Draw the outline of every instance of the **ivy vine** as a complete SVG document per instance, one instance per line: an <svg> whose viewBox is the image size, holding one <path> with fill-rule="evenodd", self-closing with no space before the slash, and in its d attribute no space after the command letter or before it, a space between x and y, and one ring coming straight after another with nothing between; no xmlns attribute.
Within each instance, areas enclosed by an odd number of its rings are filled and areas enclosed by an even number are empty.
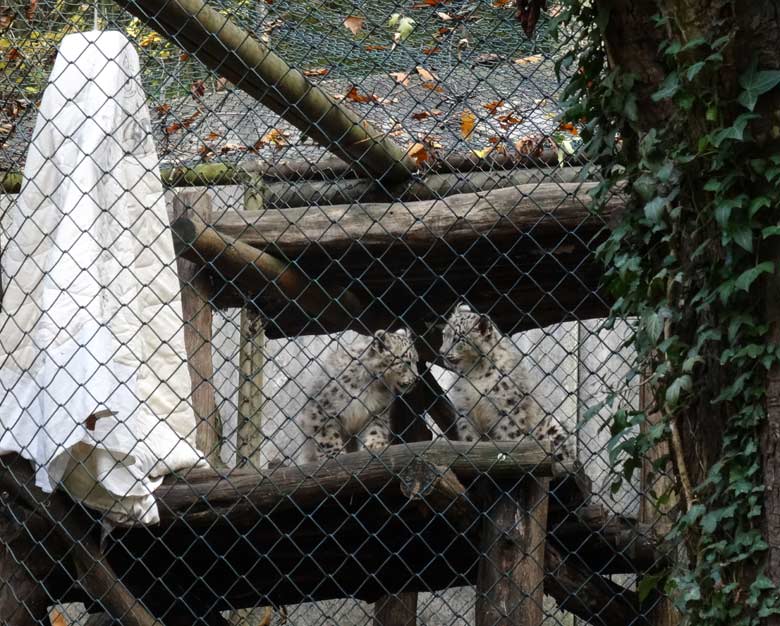
<svg viewBox="0 0 780 626"><path fill-rule="evenodd" d="M767 548L761 532L763 489L758 432L764 419L767 371L780 362L778 347L769 342L763 297L757 297L764 276L776 272L775 261L768 253L768 241L780 234L775 208L780 206L780 155L772 141L757 141L752 126L761 97L780 84L780 71L761 71L754 62L740 77L736 96L724 96L717 79L736 36L724 23L715 37L688 39L664 14L660 2L656 25L670 34L657 53L667 74L651 100L669 104L670 115L657 128L640 129L635 76L609 64L603 38L610 18L609 3L580 0L565 0L556 25L558 33L575 33L558 68L574 75L567 90L567 121L580 122L586 153L599 168L604 181L594 193L597 205L616 191L627 197L628 209L597 253L606 265L606 283L616 298L612 317L636 319L634 381L651 387L656 404L641 411L618 407L613 411L611 452L625 481L640 465L645 454L666 439L672 451L679 449L678 420L688 413L722 415L719 457L710 461L705 478L691 487L683 461L672 454L676 469L674 494L655 494L660 506L678 502L670 537L680 557L665 578L665 588L689 623L727 626L757 624L763 617L780 612L777 591L762 570ZM650 412L660 414L660 421L647 419ZM668 464L669 459L658 459L657 469Z"/></svg>

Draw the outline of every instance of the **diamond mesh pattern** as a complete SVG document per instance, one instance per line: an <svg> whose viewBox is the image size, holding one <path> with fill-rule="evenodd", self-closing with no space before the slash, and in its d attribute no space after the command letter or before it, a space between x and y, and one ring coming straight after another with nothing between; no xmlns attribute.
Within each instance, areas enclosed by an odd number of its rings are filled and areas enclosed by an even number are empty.
<svg viewBox="0 0 780 626"><path fill-rule="evenodd" d="M552 38L548 28L559 7L552 1L529 39L506 0L260 0L75 2L29 0L0 4L0 188L2 263L0 498L0 623L12 625L128 624L363 625L629 624L647 620L663 595L637 593L642 578L662 569L666 512L655 511L642 476L611 490L609 409L593 410L614 394L623 408L639 408L640 390L632 380L631 320L604 327L610 304L594 254L609 221L590 213L577 127L560 124L563 77L553 67L571 42ZM122 33L108 46L106 32Z"/></svg>

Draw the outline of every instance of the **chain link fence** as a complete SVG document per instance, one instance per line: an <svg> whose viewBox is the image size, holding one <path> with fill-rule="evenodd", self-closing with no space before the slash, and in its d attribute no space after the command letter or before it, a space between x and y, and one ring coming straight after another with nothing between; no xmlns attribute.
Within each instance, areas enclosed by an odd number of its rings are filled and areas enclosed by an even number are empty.
<svg viewBox="0 0 780 626"><path fill-rule="evenodd" d="M55 0L27 0L0 5L0 202L2 217L1 394L0 622L13 626L87 624L401 625L590 624L612 626L649 623L668 600L652 586L668 565L660 544L673 503L660 510L655 499L670 483L649 469L665 456L660 449L632 478L617 483L610 469L617 446L607 427L614 408L637 410L643 397L632 367L631 320L605 325L610 303L594 253L621 204L615 197L598 217L588 209L596 175L580 155L578 127L560 122L566 75L555 67L570 46L566 30L551 34L559 6L550 2L530 37L522 31L513 2L502 0L262 1L73 3Z"/></svg>

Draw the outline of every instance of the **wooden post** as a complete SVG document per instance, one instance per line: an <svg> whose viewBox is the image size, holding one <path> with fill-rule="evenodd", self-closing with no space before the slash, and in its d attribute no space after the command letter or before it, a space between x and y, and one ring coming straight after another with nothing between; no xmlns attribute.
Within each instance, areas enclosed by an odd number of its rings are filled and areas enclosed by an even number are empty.
<svg viewBox="0 0 780 626"><path fill-rule="evenodd" d="M212 325L213 312L210 304L211 286L206 270L197 264L179 257L177 261L181 289L186 351L192 386L192 403L197 422L196 444L212 465L221 463L220 458L221 424L217 408L213 384ZM196 215L208 221L211 211L211 200L204 188L180 190L173 197L171 211L173 220L180 217Z"/></svg>
<svg viewBox="0 0 780 626"><path fill-rule="evenodd" d="M491 481L485 480L486 501L485 517L481 533L480 546L481 558L478 571L475 626L540 626L544 617L543 608L545 544L547 535L547 519L549 480L530 475L509 491L505 491Z"/></svg>
<svg viewBox="0 0 780 626"><path fill-rule="evenodd" d="M669 445L665 442L661 442L648 452L642 462L641 485L642 496L639 513L640 521L652 529L658 537L665 537L670 531L673 524L668 514L676 503L673 497L660 509L654 500L658 495L670 493L674 486L673 478L653 470L653 465L658 459L669 456ZM671 599L656 591L651 593L645 601L643 611L646 616L646 623L655 626L677 626L680 622L680 615L676 610ZM640 387L640 408L647 411L647 421L640 426L641 431L646 431L661 420L660 413L652 411L653 401L652 390L647 383ZM671 472L671 466L667 469Z"/></svg>

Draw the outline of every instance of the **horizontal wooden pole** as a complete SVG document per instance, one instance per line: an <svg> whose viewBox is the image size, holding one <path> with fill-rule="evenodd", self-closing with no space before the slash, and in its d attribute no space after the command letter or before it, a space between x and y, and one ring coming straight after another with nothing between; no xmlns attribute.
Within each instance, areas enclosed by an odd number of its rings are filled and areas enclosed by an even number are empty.
<svg viewBox="0 0 780 626"><path fill-rule="evenodd" d="M249 32L202 0L169 0L162 4L156 0L116 0L118 4L179 46L186 50L216 72L229 80L288 121L321 145L349 163L364 175L387 181L406 180L417 168L412 158L389 137L306 78L301 71L293 68Z"/></svg>
<svg viewBox="0 0 780 626"><path fill-rule="evenodd" d="M580 229L585 221L611 219L624 202L617 196L608 202L599 218L594 218L590 210L591 198L589 194L597 183L544 183L523 185L486 192L460 194L437 200L381 204L337 205L276 211L226 211L216 215L213 224L218 231L259 248L273 246L289 257L294 257L313 247L331 253L333 257L357 244L364 250L376 249L385 252L393 245L414 250L428 250L435 242L460 245L472 243L484 237L496 242L507 239L515 239L522 233L532 233L535 239L542 240L547 233L560 237L561 231Z"/></svg>
<svg viewBox="0 0 780 626"><path fill-rule="evenodd" d="M532 183L568 183L578 181L582 173L582 168L568 167L567 168L519 169L504 171L432 174L409 181L392 185L378 183L365 179L345 179L328 181L314 180L301 180L268 182L263 191L264 207L269 208L283 208L376 202L410 201L429 200L465 193L485 192Z"/></svg>
<svg viewBox="0 0 780 626"><path fill-rule="evenodd" d="M486 473L496 480L518 479L524 475L551 476L559 466L539 442L487 442L475 444L447 441L406 443L392 446L376 456L367 451L345 454L321 464L317 463L276 469L270 481L255 470L239 469L220 477L212 470L191 470L177 480L168 479L155 493L160 509L161 523L168 524L184 519L190 524L210 524L224 516L242 518L247 514L256 515L260 512L316 503L332 494L344 495L369 493L375 489L380 489L412 463L423 461L434 466L449 468L465 484Z"/></svg>

